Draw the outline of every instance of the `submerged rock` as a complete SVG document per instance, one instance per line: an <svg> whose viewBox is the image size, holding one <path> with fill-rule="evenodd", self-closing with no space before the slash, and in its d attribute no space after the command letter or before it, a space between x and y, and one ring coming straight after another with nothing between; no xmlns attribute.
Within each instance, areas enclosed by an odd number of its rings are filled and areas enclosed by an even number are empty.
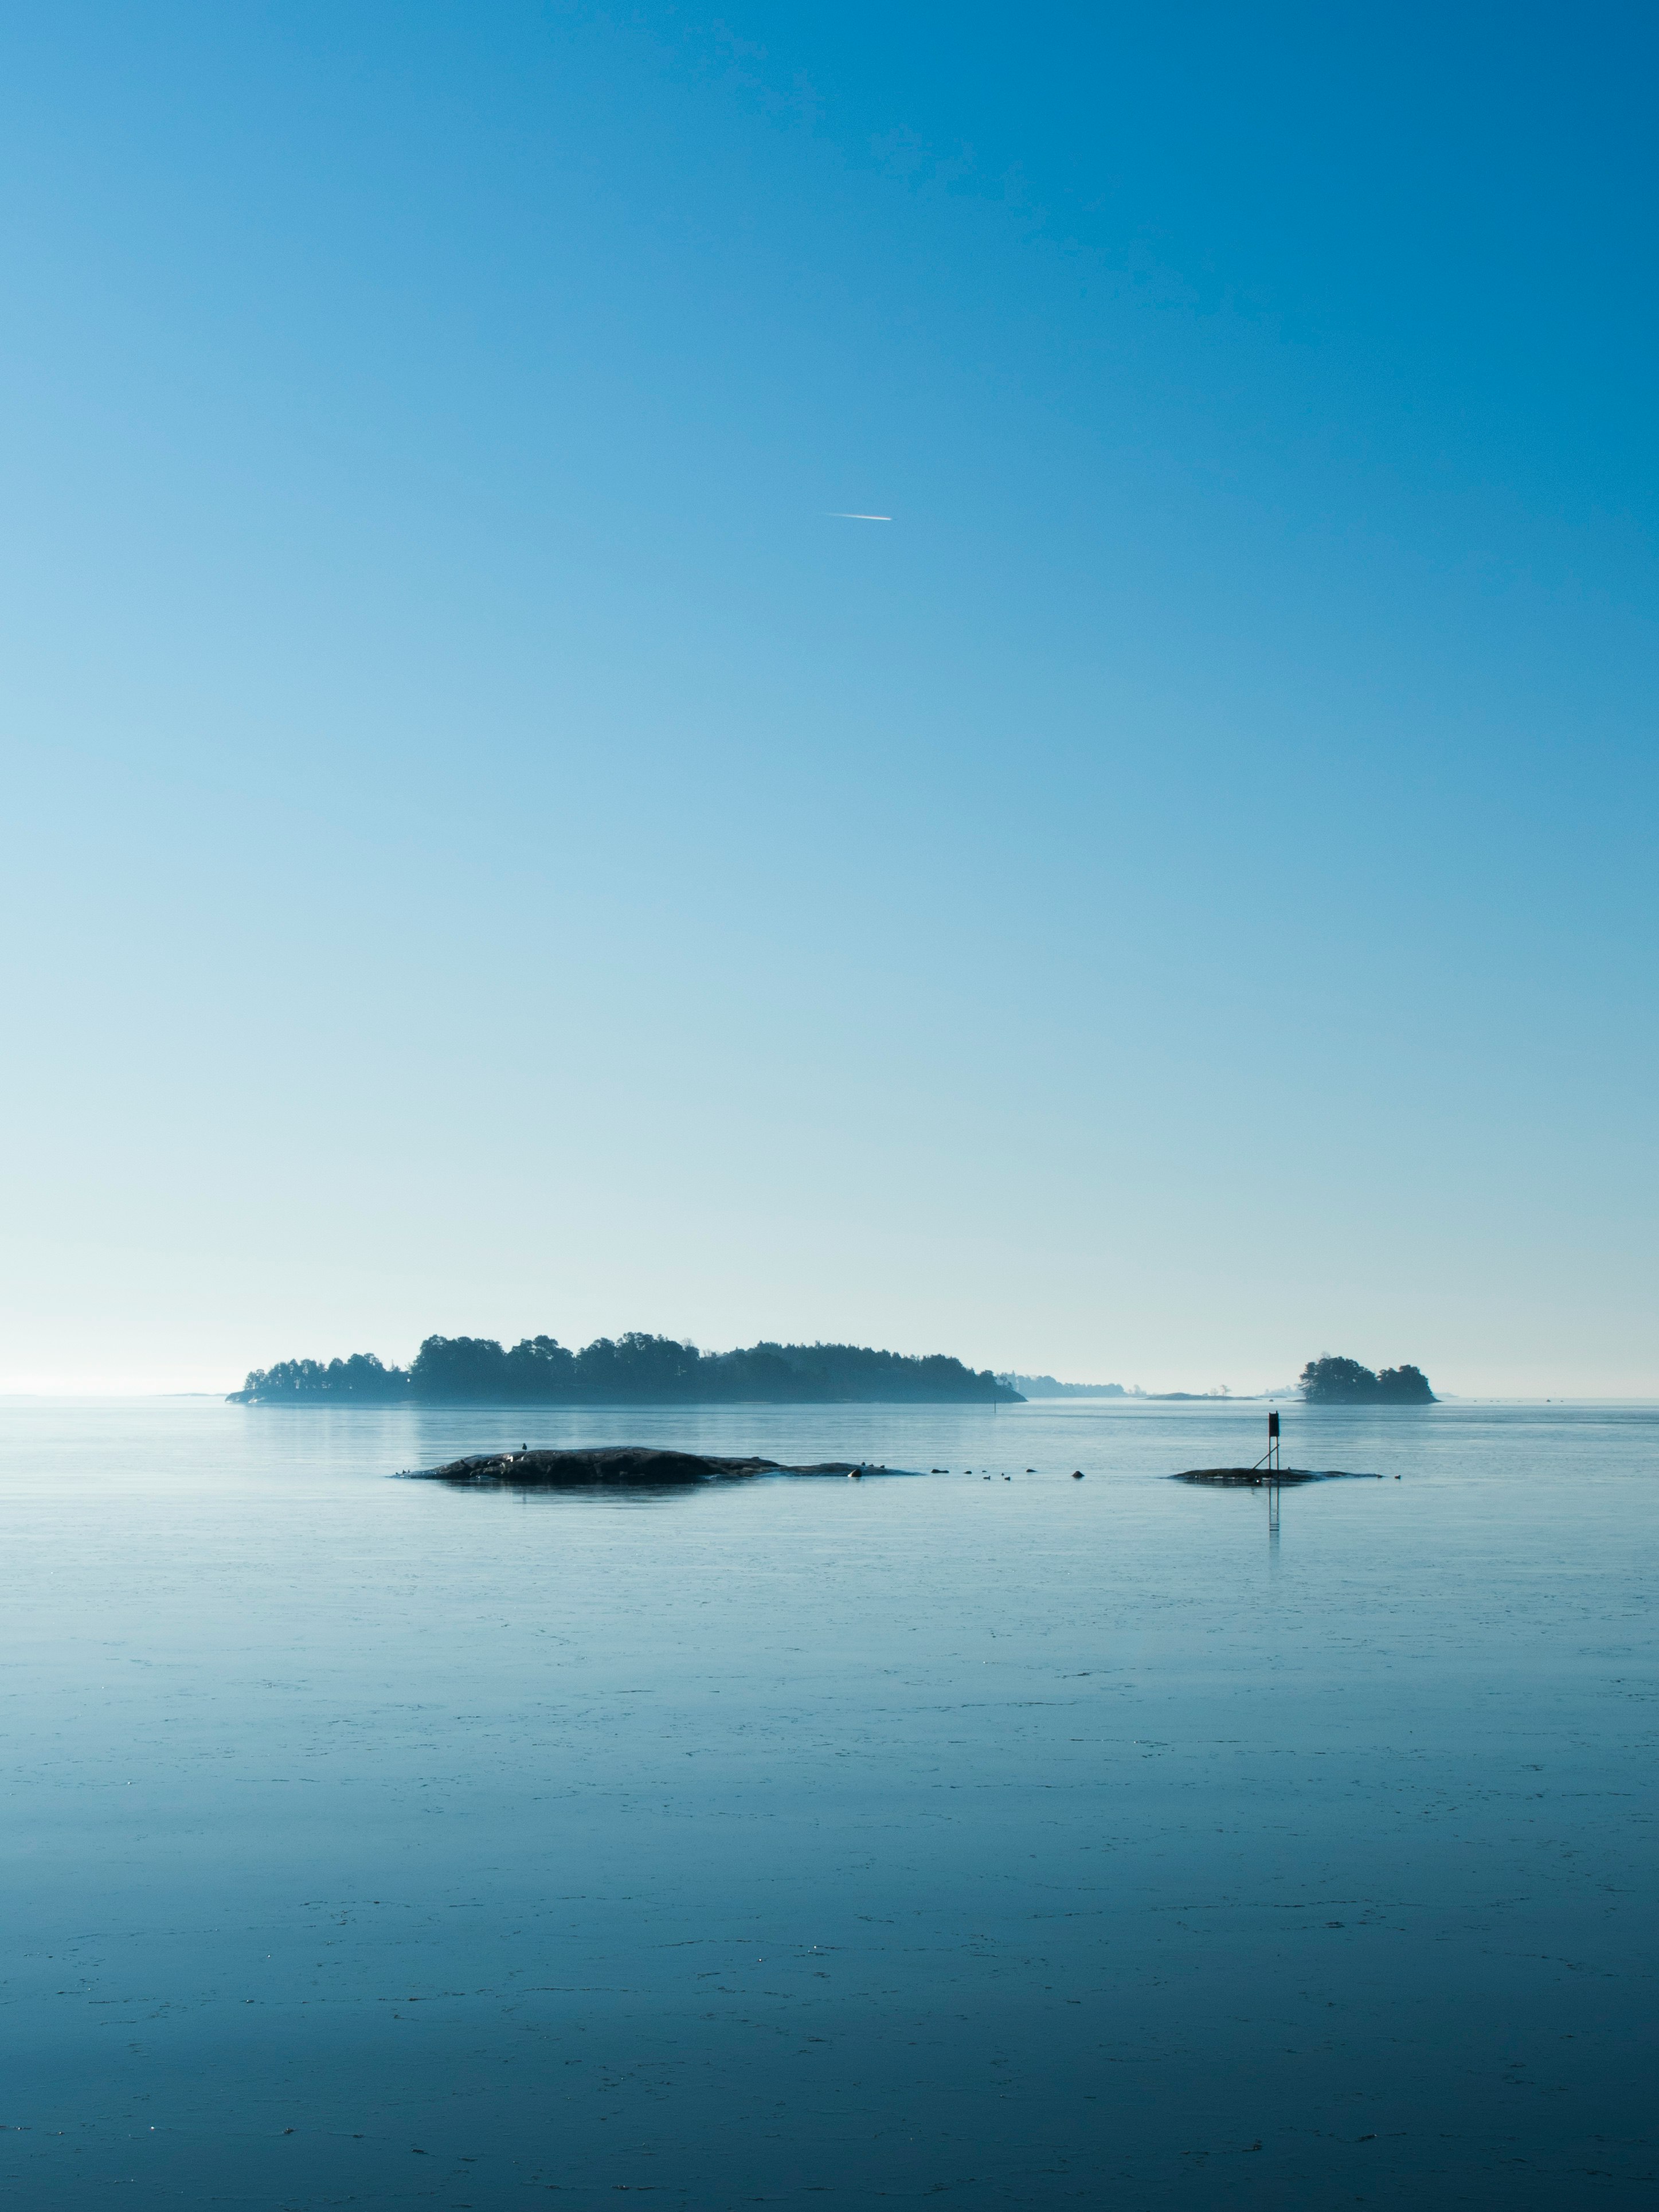
<svg viewBox="0 0 1659 2212"><path fill-rule="evenodd" d="M566 1449L533 1449L470 1455L433 1468L410 1471L421 1476L462 1484L552 1486L559 1486L690 1484L712 1480L750 1477L771 1473L845 1476L866 1471L860 1463L837 1462L793 1468L760 1457L717 1457L638 1444Z"/></svg>

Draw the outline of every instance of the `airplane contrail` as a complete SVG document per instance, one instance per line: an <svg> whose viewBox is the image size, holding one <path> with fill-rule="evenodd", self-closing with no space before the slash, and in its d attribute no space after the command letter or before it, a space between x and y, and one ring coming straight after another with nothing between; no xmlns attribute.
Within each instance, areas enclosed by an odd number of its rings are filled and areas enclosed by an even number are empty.
<svg viewBox="0 0 1659 2212"><path fill-rule="evenodd" d="M890 515L854 513L842 513L836 511L828 511L826 519L844 519L889 523L894 519Z"/></svg>

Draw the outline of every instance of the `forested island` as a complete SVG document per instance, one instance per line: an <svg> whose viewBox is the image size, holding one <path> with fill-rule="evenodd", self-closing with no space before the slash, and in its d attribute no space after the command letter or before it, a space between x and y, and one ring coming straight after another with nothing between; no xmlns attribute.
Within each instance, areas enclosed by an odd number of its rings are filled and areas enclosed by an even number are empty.
<svg viewBox="0 0 1659 2212"><path fill-rule="evenodd" d="M1437 1402L1423 1372L1410 1364L1375 1372L1352 1358L1327 1355L1307 1363L1298 1382L1304 1401L1310 1404L1430 1404Z"/></svg>
<svg viewBox="0 0 1659 2212"><path fill-rule="evenodd" d="M523 1340L508 1349L493 1339L428 1337L408 1367L389 1366L368 1352L327 1361L294 1358L252 1373L229 1401L246 1404L388 1403L542 1404L697 1403L891 1403L1023 1402L1020 1392L946 1355L910 1356L848 1345L763 1343L726 1352L708 1352L668 1338L635 1332L571 1351L546 1335Z"/></svg>
<svg viewBox="0 0 1659 2212"><path fill-rule="evenodd" d="M1020 1393L1025 1399L1060 1398L1122 1397L1129 1394L1121 1383L1085 1383L1061 1382L1048 1375L1030 1376L1012 1371L1000 1376L998 1380Z"/></svg>

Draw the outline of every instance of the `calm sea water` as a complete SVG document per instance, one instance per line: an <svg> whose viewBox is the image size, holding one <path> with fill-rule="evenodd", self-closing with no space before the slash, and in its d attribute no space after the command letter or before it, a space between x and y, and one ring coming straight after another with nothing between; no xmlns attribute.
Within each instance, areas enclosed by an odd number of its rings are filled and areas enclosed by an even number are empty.
<svg viewBox="0 0 1659 2212"><path fill-rule="evenodd" d="M1469 1407L1287 1416L1287 1460L1384 1477L1285 1492L1276 1534L1261 1497L1184 1488L1170 1471L1256 1455L1261 1408L1085 1404L981 1411L303 1412L179 1401L0 1408L6 1912L0 2179L11 2205L519 2206L646 2193L682 2208L938 2198L963 2206L1645 2205L1655 2179L1655 1542L1659 1412ZM952 1472L923 1480L766 1480L664 1497L462 1493L392 1474L494 1443L637 1439L800 1460L847 1455Z"/></svg>

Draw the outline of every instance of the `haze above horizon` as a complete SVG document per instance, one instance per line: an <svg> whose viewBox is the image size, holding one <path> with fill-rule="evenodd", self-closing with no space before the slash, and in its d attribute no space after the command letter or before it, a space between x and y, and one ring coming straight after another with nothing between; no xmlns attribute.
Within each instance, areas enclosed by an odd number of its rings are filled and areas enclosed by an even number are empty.
<svg viewBox="0 0 1659 2212"><path fill-rule="evenodd" d="M587 1340L630 1326L714 1346L829 1340L1165 1390L1280 1382L1320 1351L1420 1365L1448 1395L1659 1396L1654 1279L1654 181L1644 107L1659 27L1633 8L1142 12L851 8L789 21L743 0L701 26L665 5L202 9L14 9L0 32L10 342L0 363L8 503L5 885L11 963L3 1389L229 1389L270 1358L364 1350L405 1358L429 1332Z"/></svg>

